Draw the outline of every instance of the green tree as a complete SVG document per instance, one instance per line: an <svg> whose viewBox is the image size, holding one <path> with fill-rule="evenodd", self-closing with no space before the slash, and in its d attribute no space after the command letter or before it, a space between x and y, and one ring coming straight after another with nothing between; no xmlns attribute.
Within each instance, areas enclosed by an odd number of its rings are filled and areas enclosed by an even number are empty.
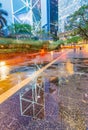
<svg viewBox="0 0 88 130"><path fill-rule="evenodd" d="M7 27L7 21L5 17L6 16L8 16L8 13L4 10L2 8L2 4L0 2L0 36L5 35L3 33L3 29L6 25Z"/></svg>
<svg viewBox="0 0 88 130"><path fill-rule="evenodd" d="M82 38L79 36L72 36L71 38L67 38L66 42L69 44L70 43L79 43L77 42L82 41Z"/></svg>
<svg viewBox="0 0 88 130"><path fill-rule="evenodd" d="M74 14L70 15L68 18L67 23L65 27L66 30L72 30L76 31L76 33L83 37L83 38L88 40L88 5L85 5L81 7L76 11L75 10Z"/></svg>
<svg viewBox="0 0 88 130"><path fill-rule="evenodd" d="M31 26L28 24L24 24L16 23L18 24L13 24L10 26L9 27L10 32L13 34L31 34L31 30L32 30Z"/></svg>

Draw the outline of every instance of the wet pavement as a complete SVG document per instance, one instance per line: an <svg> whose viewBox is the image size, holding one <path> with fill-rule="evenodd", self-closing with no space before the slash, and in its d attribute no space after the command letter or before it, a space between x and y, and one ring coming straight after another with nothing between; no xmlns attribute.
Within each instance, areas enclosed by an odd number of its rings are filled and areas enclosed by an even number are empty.
<svg viewBox="0 0 88 130"><path fill-rule="evenodd" d="M45 91L44 92L45 105L44 108L44 115L43 119L39 119L38 117L35 119L29 116L22 114L20 109L22 104L21 104L20 100L22 100L19 96L22 91L22 90L13 95L13 96L0 105L0 130L55 130L83 130L87 130L88 126L88 53L87 49L78 50L77 48L77 50L73 50L67 54L44 71L41 75L43 78ZM36 68L33 63L41 64L43 65L39 67L41 67L45 65L52 60L63 53L64 50L60 51L62 52L57 52L53 54L52 55L52 51L49 55L42 56L41 59L38 55L36 59L32 59L31 64L28 61L15 66L6 66L9 68L9 72L4 76L4 80L2 76L2 80L0 82L0 87L3 86L4 90L0 90L0 92L4 92L5 88L9 86L10 84L10 87L15 84L21 81L27 77L36 70ZM30 86L31 85L27 85L25 90L28 92L29 91L28 86ZM7 85L6 87L4 86Z"/></svg>

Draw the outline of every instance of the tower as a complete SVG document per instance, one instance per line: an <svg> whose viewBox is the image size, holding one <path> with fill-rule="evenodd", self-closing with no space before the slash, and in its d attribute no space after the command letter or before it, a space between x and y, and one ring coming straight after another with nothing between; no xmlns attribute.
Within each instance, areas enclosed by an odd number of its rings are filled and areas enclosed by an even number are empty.
<svg viewBox="0 0 88 130"><path fill-rule="evenodd" d="M48 31L49 31L53 34L55 34L58 29L58 0L47 0L47 17Z"/></svg>

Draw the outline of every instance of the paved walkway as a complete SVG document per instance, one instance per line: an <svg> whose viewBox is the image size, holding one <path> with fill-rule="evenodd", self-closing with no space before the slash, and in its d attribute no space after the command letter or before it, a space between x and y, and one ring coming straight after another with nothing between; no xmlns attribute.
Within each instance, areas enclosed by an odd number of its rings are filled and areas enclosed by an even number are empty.
<svg viewBox="0 0 88 130"><path fill-rule="evenodd" d="M48 93L46 95L46 102L45 106L46 110L46 115L45 119L41 120L33 120L33 118L31 117L26 117L21 115L20 110L20 106L19 95L20 91L17 92L11 97L0 105L0 130L66 130L68 127L68 130L78 130L78 126L80 129L81 130L87 130L88 126L88 102L87 104L88 98L88 93L87 95L88 89L88 75L84 75L87 74L88 74L88 70L87 72L88 66L88 55L87 51L82 50L79 53L77 49L76 52L73 51L69 53L69 58L70 56L71 63L73 63L74 67L78 73L76 75L75 73L66 77L63 79L62 80L61 86L58 86L58 80L57 75L54 75L54 77L46 77L47 83L44 85L49 86L50 84L51 88L49 91L47 90ZM63 59L60 63L60 65L66 64L67 58L67 57L65 54L63 57L64 61L63 63ZM84 68L82 67L86 65L87 66L84 71ZM49 70L49 72L51 68L54 69L54 67L50 67ZM80 65L81 63L81 68L77 65ZM84 73L84 74L81 75L80 72ZM58 93L60 95L57 95L57 91ZM50 80L50 83L47 81ZM51 64L53 61L52 59L52 61Z"/></svg>

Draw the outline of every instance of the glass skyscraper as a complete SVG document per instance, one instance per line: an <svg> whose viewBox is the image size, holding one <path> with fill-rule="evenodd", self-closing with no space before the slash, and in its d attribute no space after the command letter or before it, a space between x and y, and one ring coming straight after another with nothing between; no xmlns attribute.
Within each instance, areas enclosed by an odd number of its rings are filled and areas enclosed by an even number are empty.
<svg viewBox="0 0 88 130"><path fill-rule="evenodd" d="M42 18L41 16L42 20L41 20L43 24L42 23L43 26L42 27L48 32L54 33L54 35L58 28L58 0L41 0L42 6L41 10L42 12Z"/></svg>
<svg viewBox="0 0 88 130"><path fill-rule="evenodd" d="M49 15L50 21L49 22L50 32L55 34L57 32L58 28L58 0L50 0L50 11Z"/></svg>

